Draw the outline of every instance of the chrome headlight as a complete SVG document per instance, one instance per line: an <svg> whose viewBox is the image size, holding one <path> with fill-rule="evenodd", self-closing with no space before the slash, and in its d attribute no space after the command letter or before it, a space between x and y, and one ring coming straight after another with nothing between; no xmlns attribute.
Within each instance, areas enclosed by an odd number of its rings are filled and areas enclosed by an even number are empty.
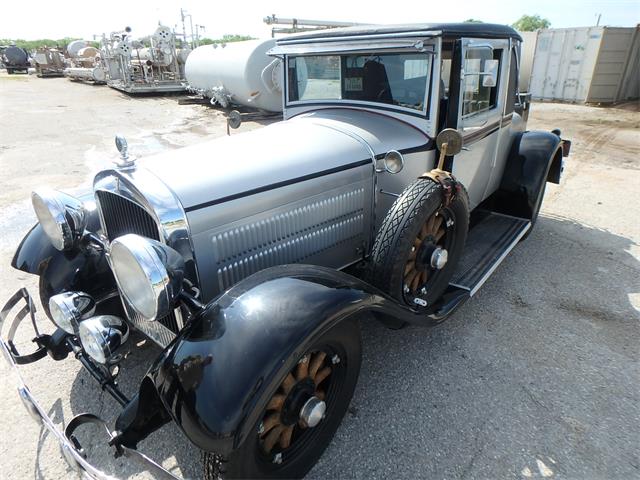
<svg viewBox="0 0 640 480"><path fill-rule="evenodd" d="M49 308L52 319L56 326L73 335L80 321L90 317L94 314L96 305L95 300L88 294L81 292L66 292L52 296L49 301Z"/></svg>
<svg viewBox="0 0 640 480"><path fill-rule="evenodd" d="M128 326L123 320L118 317L110 315L100 315L81 322L79 328L79 335L80 341L85 352L98 362L103 364L107 362L121 345L125 343L128 338L129 331Z"/></svg>
<svg viewBox="0 0 640 480"><path fill-rule="evenodd" d="M127 234L112 241L110 254L112 268L119 288L129 305L139 314L146 319L151 321L166 315L170 312L175 301L181 290L184 273L184 260L178 252L159 242L133 234Z"/></svg>
<svg viewBox="0 0 640 480"><path fill-rule="evenodd" d="M73 247L82 236L86 227L88 215L81 201L64 193L51 190L39 190L32 193L32 204L39 222L55 248L62 251Z"/></svg>

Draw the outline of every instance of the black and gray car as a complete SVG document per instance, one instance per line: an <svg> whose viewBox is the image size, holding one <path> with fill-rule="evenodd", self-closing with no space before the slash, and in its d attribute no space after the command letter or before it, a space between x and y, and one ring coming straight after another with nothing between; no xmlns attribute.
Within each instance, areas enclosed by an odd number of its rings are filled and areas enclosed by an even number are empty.
<svg viewBox="0 0 640 480"><path fill-rule="evenodd" d="M57 437L70 464L94 478L107 478L85 456L73 432L86 423L104 424L114 452L142 462L158 477L175 478L136 449L139 442L169 422L175 422L192 443L204 452L204 477L285 478L304 476L324 451L348 408L362 362L359 322L377 319L394 330L407 324L438 325L475 294L509 252L526 237L536 222L547 182L559 183L570 144L558 131L527 131L528 96L518 90L521 37L511 27L469 23L358 27L309 32L280 39L269 54L281 58L284 71L283 121L262 128L135 160L121 136L115 140L121 155L115 167L96 174L91 193L78 198L53 190L34 191L31 200L39 221L19 245L11 266L38 276L41 308L58 329L51 336L38 333L34 301L24 288L18 291L1 312L7 327L0 347L11 365L75 357L123 407L119 417L107 424L92 413L77 416L60 433L22 380L18 390L31 414ZM133 329L158 346L157 355L131 399L118 387L119 363L137 344L128 339ZM34 352L18 352L13 340L19 322L30 318L36 331Z"/></svg>

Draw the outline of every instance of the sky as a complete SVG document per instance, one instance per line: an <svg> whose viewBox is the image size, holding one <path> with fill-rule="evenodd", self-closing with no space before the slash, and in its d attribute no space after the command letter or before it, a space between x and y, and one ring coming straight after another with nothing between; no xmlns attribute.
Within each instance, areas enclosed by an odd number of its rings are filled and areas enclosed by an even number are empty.
<svg viewBox="0 0 640 480"><path fill-rule="evenodd" d="M123 30L125 26L131 26L133 35L141 37L153 33L159 21L181 32L180 11L181 7L192 15L193 25L204 25L203 37L218 38L225 34L245 34L260 38L270 36L271 28L263 23L264 16L275 14L280 17L372 23L456 22L471 18L493 23L511 24L524 14L538 14L551 21L551 26L557 28L591 26L596 24L598 14L602 15L599 25L618 26L634 26L640 22L640 0L511 0L507 1L489 0L396 0L381 2L354 0L321 0L317 1L277 0L270 2L253 0L217 1L122 0L96 1L92 2L73 0L62 2L24 0L3 2L0 18L0 38L20 38L30 40L44 38L82 37L88 40L99 34Z"/></svg>

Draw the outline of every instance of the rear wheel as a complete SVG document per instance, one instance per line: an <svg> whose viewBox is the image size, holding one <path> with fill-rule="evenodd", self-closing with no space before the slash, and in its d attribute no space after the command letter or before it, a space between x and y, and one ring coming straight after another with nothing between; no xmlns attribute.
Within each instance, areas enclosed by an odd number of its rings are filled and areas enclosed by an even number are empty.
<svg viewBox="0 0 640 480"><path fill-rule="evenodd" d="M204 453L204 478L208 480L219 478L299 478L304 476L314 465L328 445L346 412L355 388L360 368L361 352L359 322L347 321L338 325L314 342L297 361L294 367L282 373L279 385L262 413L261 419L243 445L226 458L210 453Z"/></svg>

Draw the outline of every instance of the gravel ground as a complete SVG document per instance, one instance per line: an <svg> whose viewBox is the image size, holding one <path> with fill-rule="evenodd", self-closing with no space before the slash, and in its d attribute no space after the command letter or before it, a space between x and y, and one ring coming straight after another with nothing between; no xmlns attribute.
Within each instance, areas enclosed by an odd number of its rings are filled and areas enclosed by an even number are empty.
<svg viewBox="0 0 640 480"><path fill-rule="evenodd" d="M639 366L640 274L640 115L637 104L622 110L567 105L534 104L529 128L560 128L574 143L562 185L549 185L539 221L529 239L515 249L477 295L444 324L431 330L412 327L392 332L373 322L363 324L364 358L359 384L348 414L329 448L309 476L313 478L427 478L472 479L515 478L618 479L640 478L640 370ZM30 190L43 184L72 191L79 185L89 186L93 173L114 159L113 134L125 132L135 155L143 155L226 134L222 114L197 106L179 106L175 97L133 99L110 89L55 79L0 75L0 230L0 302L24 284L36 293L36 279L8 267L16 246L35 219L28 200ZM55 441L29 418L17 396L6 365L1 362L0 477L10 479L75 478L62 459ZM57 424L63 425L79 412L90 411L112 420L118 413L117 403L100 391L77 362L44 360L22 369L31 389ZM188 479L200 477L200 453L171 425L141 443L141 450ZM98 431L86 431L82 437L94 462L113 474L127 478L149 478L145 472L108 456ZM127 358L122 386L130 395L157 349L147 346ZM260 127L247 123L241 129Z"/></svg>

